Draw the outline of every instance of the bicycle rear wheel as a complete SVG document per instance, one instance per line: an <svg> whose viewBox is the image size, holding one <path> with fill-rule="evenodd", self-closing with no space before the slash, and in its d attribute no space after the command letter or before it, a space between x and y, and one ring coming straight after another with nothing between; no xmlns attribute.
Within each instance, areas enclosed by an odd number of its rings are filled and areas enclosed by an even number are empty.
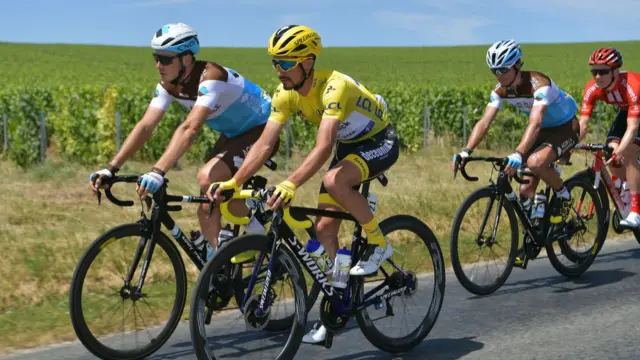
<svg viewBox="0 0 640 360"><path fill-rule="evenodd" d="M477 295L486 295L494 292L502 286L509 276L513 268L519 240L518 227L518 219L512 206L504 197L500 197L494 186L490 185L476 190L467 197L461 205L454 219L450 239L450 256L455 275L462 286L470 292ZM487 284L480 284L475 277L473 271L469 276L465 271L465 267L476 269L475 265L463 266L469 261L477 259L475 255L468 255L461 249L468 248L473 249L481 248L481 256L486 248L496 260L502 260L506 257L503 271ZM499 232L500 219L505 220L503 209L506 214L507 228ZM463 225L463 221L467 215L470 221L478 226ZM474 205L479 205L478 209L470 209ZM486 200L488 204L483 206L481 203ZM469 230L467 234L463 230Z"/></svg>
<svg viewBox="0 0 640 360"><path fill-rule="evenodd" d="M548 241L545 247L552 266L561 274L568 277L579 277L589 268L597 256L605 240L608 223L604 220L606 215L598 193L589 182L579 178L573 178L566 181L565 185L570 193L573 200L573 206L569 215L569 219L562 226L562 230L556 230L557 226L552 227L552 231L561 231L564 236L554 241ZM580 250L573 249L572 245L583 242L585 237L593 238L593 244ZM586 222L593 219L593 215L597 216L591 230L595 229L595 234L587 234L588 228ZM562 261L553 244L557 244L561 254L569 260L565 262ZM553 194L551 204L557 195ZM548 215L544 218L548 221Z"/></svg>
<svg viewBox="0 0 640 360"><path fill-rule="evenodd" d="M96 239L83 254L73 274L70 291L70 315L72 324L78 338L89 351L99 358L107 360L129 360L145 358L157 351L170 338L178 323L183 311L186 299L186 275L185 268L179 253L173 242L162 232L158 233L152 259L148 268L142 293L137 295L138 276L134 277L129 285L123 282L129 271L139 276L142 265L149 248L150 234L142 224L125 224L109 230ZM120 325L127 330L137 332L122 338L122 345L128 347L133 339L148 338L148 343L139 347L123 349L117 349L105 344L116 339L106 338ZM156 336L149 334L156 331L159 321L143 317L143 312L150 309L150 317L168 313L168 319ZM116 313L107 310L103 311L95 309L104 305L112 307L122 307L123 318L120 322ZM92 330L87 322L92 316L107 322ZM172 298L153 297L154 291L163 293L174 290L176 295ZM125 323L124 316L132 314L134 324ZM133 269L131 262L136 256L139 260ZM125 303L132 302L131 309L125 310ZM134 238L127 249L126 238ZM138 330L142 330L146 333L144 337L138 335ZM91 290L96 292L95 299L90 295ZM110 302L108 296L113 296L116 301ZM152 305L158 305L158 310L151 309ZM141 317L142 325L136 322ZM87 290L87 295L83 296L83 290ZM133 325L133 329L123 327ZM89 271L94 262L96 266ZM94 278L94 282L85 280ZM111 280L108 275L114 275Z"/></svg>
<svg viewBox="0 0 640 360"><path fill-rule="evenodd" d="M228 242L220 248L199 274L192 298L189 325L192 342L196 356L200 360L220 358L245 358L252 351L275 351L272 355L260 356L264 358L283 360L293 359L301 343L307 318L306 307L306 283L299 263L289 248L281 243L272 260L273 266L272 272L265 274L262 280L258 279L260 269L268 264L273 244L269 236L252 234L238 237ZM219 281L220 270L230 262L231 258L247 251L257 251L256 272L256 283L250 293L257 289L257 294L250 297L239 317L235 311L219 312L212 317L210 326L206 324L210 295ZM285 312L288 303L292 303L295 315L289 320L285 317L282 321L287 322L289 331L285 333L274 334L260 330L266 329L272 321L273 316L278 313L281 306L274 305L274 301L281 298L285 301ZM259 314L256 310L264 290L269 292L266 314ZM292 284L290 293L274 291L275 283L279 282ZM241 330L253 331L252 335L239 335L237 340L232 339ZM270 289L264 289L264 278L270 278L271 284ZM214 329L214 324L228 322L219 329ZM282 347L277 342L285 341ZM238 347L245 347L239 351ZM266 344L261 346L263 340ZM217 355L213 354L214 348Z"/></svg>
<svg viewBox="0 0 640 360"><path fill-rule="evenodd" d="M377 298L378 303L367 305L355 313L356 320L362 332L371 344L384 351L391 353L405 352L413 348L423 340L430 332L437 320L442 306L445 293L445 281L444 260L441 249L436 237L426 224L413 216L405 215L396 215L385 219L378 224L384 236L393 240L394 256L399 255L395 260L400 261L407 261L411 259L423 259L428 254L432 261L422 264L417 262L419 267L413 271L407 270L404 265L397 265L391 257L379 270L384 276L384 282L365 294L364 287L364 277L350 277L357 289L354 302L358 306ZM406 305L413 300L415 309L426 309L426 314L422 317L406 316L406 311L397 311L398 315L418 323L414 330L403 335L393 336L385 334L381 331L382 326L377 327L374 322L389 317L396 318L394 311L395 305ZM408 243L406 235L389 235L394 232L405 230L416 238L415 244ZM386 307L386 313L384 317L373 319L370 313ZM423 288L427 288L427 295L431 295L431 301L426 300L416 293ZM428 289L432 283L434 289L429 293ZM427 254L423 253L423 247L426 247Z"/></svg>

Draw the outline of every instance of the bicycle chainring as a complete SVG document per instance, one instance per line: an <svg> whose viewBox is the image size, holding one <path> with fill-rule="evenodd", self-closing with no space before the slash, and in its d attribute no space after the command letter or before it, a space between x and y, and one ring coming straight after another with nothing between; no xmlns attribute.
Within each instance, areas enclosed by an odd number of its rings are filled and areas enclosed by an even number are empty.
<svg viewBox="0 0 640 360"><path fill-rule="evenodd" d="M320 319L323 325L326 328L333 331L337 331L343 329L346 325L350 317L349 315L340 315L335 312L331 303L330 299L325 295L322 300L320 306Z"/></svg>
<svg viewBox="0 0 640 360"><path fill-rule="evenodd" d="M260 302L261 294L250 297L245 306L244 311L244 317L247 328L257 331L261 331L266 327L269 322L271 313L270 312L271 308L269 303L265 309L265 313L261 315L257 314Z"/></svg>

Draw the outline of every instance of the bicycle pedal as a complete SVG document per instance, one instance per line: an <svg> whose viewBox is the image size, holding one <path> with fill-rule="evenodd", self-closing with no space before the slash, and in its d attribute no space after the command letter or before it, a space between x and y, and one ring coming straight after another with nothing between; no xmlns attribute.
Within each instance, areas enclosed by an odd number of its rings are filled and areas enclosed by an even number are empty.
<svg viewBox="0 0 640 360"><path fill-rule="evenodd" d="M526 255L523 262L522 260L519 264L518 260L514 261L514 265L512 266L516 267L521 268L521 269L526 270L528 263L529 259Z"/></svg>

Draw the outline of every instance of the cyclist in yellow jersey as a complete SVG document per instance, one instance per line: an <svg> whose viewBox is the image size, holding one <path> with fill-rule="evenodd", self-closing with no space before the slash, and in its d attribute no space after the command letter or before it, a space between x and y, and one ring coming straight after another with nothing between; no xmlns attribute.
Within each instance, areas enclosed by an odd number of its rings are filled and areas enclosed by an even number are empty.
<svg viewBox="0 0 640 360"><path fill-rule="evenodd" d="M366 232L369 246L361 260L350 271L350 275L367 275L376 272L383 261L391 257L393 252L389 243L382 234L364 196L353 188L364 181L372 179L392 166L399 156L398 138L389 120L388 110L383 98L371 92L351 77L336 71L314 70L315 60L322 50L321 37L310 28L300 25L291 25L280 28L272 34L268 44L268 52L281 83L273 95L271 113L264 131L247 155L241 167L230 181L212 184L207 194L210 199L223 200L221 190L236 189L260 169L264 162L263 158L270 153L289 117L295 113L319 127L315 146L300 165L286 180L277 185L273 196L267 201L271 207L288 206L293 199L295 191L313 176L330 157L335 145L335 154L323 179L318 200L320 209L349 212L356 218ZM339 219L320 217L316 221L316 231L319 239L331 258L335 259L338 246Z"/></svg>

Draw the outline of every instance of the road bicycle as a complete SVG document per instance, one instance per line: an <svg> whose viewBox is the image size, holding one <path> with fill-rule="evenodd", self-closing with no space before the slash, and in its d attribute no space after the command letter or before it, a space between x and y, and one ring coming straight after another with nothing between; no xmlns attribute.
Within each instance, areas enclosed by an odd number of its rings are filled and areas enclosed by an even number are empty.
<svg viewBox="0 0 640 360"><path fill-rule="evenodd" d="M389 217L378 223L382 232L388 239L393 231L406 230L428 249L422 253L412 252L428 263L431 272L423 274L403 269L390 257L379 270L385 280L365 293L364 276L348 276L346 288L334 287L294 233L295 229L310 229L314 224L307 216L326 216L354 223L353 240L351 244L351 265L356 263L366 247L367 241L362 235L362 227L349 213L296 206L273 210L270 232L265 235L249 234L233 239L217 252L199 275L192 299L189 324L193 346L198 359L215 359L214 347L221 352L231 351L216 357L246 356L249 350L238 349L238 345L250 346L247 335L234 342L226 338L223 342L213 329L208 334L204 321L212 279L234 255L247 251L258 251L259 255L244 298L244 325L251 331L259 330L270 323L276 299L270 289L271 279L286 277L292 281L292 291L289 301L293 303L295 316L293 324L280 338L286 338L286 343L274 358L279 359L292 359L300 346L307 321L304 272L313 278L313 288L317 288L324 294L320 304L320 322L329 330L323 345L328 348L332 345L333 334L345 327L350 318L355 317L364 336L377 348L392 353L407 351L422 341L432 329L442 306L445 288L444 260L437 238L426 224L411 215L397 215ZM418 289L425 287L433 283L432 298L430 302L421 302L419 307L429 310L414 331L402 337L391 337L384 334L374 324L369 312L386 308L385 317L394 315L395 300L409 301ZM273 192L273 187L269 189L239 191L232 195L227 193L225 198L251 199L263 205ZM230 214L226 208L228 202L222 202L220 208L224 217L232 223L246 223L249 218L239 219ZM369 181L362 184L361 192L366 198L369 193ZM271 340L267 345L268 349L281 348ZM377 178L385 186L387 181L383 174ZM267 264L265 272L258 267L264 260ZM262 285L255 284L259 278L264 278ZM254 286L258 291L256 295L250 295ZM225 327L225 332L233 332Z"/></svg>
<svg viewBox="0 0 640 360"><path fill-rule="evenodd" d="M164 185L141 205L150 208L153 200L153 208L149 218L143 207L139 221L113 227L96 238L85 251L75 268L70 289L70 318L77 336L87 349L97 357L110 360L141 359L153 354L170 338L181 318L186 301L187 279L185 265L176 244L161 230L163 226L199 271L206 265L206 254L194 246L171 216L169 212L182 211L182 205L169 205L176 202L200 204L209 202L208 197L166 194L169 180L165 179ZM159 317L164 309L170 309L166 315L168 319L156 335L149 335L147 345L130 347L131 335L123 336L122 345L127 349L117 349L104 343L111 339L107 337L98 337L101 333L117 331L116 326L111 324L101 331L92 331L86 319L102 314L95 309L106 303L122 306L123 316L121 327L150 332L155 323L151 324L143 318L143 310L149 309L152 316ZM233 299L242 312L246 282L242 275L243 269L250 268L253 260L239 261L231 259L221 271L221 275L229 276L234 281L223 284L216 283L212 288L211 311L228 308ZM134 206L134 202L120 200L112 194L113 185L120 183L138 183L140 175L123 175L104 180L106 196L113 204L124 207ZM291 326L293 314L264 328L268 331L280 331ZM267 182L264 177L254 176L244 184L243 189L264 188ZM129 311L133 313L134 323L125 325L124 306L130 300L132 305ZM175 292L175 296L151 297L153 288L161 292ZM259 210L254 212L258 220L266 226L269 218ZM98 299L93 299L90 294L83 294L83 290L94 290ZM125 249L126 238L134 238L129 249ZM104 313L108 321L117 318L116 314ZM277 165L271 160L265 164L274 171ZM236 224L233 229L234 236L239 236L240 226ZM160 311L151 309L154 304L160 306ZM108 299L108 295L115 295L115 302ZM108 276L119 274L109 282ZM309 298L312 307L316 298ZM98 200L100 204L102 194L98 192ZM150 268L153 257L154 266ZM138 317L142 318L139 325Z"/></svg>
<svg viewBox="0 0 640 360"><path fill-rule="evenodd" d="M521 184L529 183L522 176L536 176L529 171L522 170L526 165L512 177L504 172L508 159L503 157L468 157L462 164L459 156L455 160L454 180L458 169L467 181L477 181L478 177L471 177L467 174L465 166L474 161L492 162L493 170L498 170L497 183L490 179L490 184L474 191L464 200L457 212L453 222L450 238L450 248L452 265L456 276L463 287L473 294L484 295L492 293L502 286L512 271L519 243L518 221L523 226L523 243L525 258L521 268L526 269L529 261L536 259L540 252L544 248L553 267L561 274L568 277L579 277L591 266L605 238L602 225L605 213L598 194L591 184L580 178L572 178L564 182L569 192L577 189L582 191L580 196L572 196L572 202L577 204L569 214L563 214L566 221L559 224L550 224L550 204L555 204L555 193L551 195L551 187L547 184L545 191L544 216L540 219L532 220L529 213L525 211L510 183L511 177ZM466 274L464 269L463 258L460 254L461 243L466 240L471 246L492 252L495 245L499 250L503 247L497 238L502 235L498 231L503 209L506 213L510 234L507 238L508 253L503 272L492 282L486 285L474 282L475 278ZM460 235L465 215L473 216L472 205L483 200L489 201L485 211L477 211L483 216L479 231L473 230L471 235ZM596 227L597 234L589 251L579 252L573 249L569 243L572 239L581 239L587 231L586 221L591 219L594 214L597 218ZM587 217L582 215L587 193L590 197L593 205ZM556 253L554 246L558 246L561 252L570 262L566 265L562 262ZM490 234L484 235L488 220L493 227ZM489 219L494 203L497 204L494 220Z"/></svg>
<svg viewBox="0 0 640 360"><path fill-rule="evenodd" d="M620 220L627 217L630 209L626 207L620 195L620 191L615 186L605 162L611 157L613 149L604 144L596 143L597 144L588 143L586 144L578 144L573 148L579 150L584 150L593 154L593 160L590 166L585 163L587 168L574 174L571 178L578 178L583 179L591 183L598 193L602 204L605 210L604 226L605 238L609 228L608 224L611 220L611 226L616 233L620 234L631 231L638 242L640 243L640 229L630 229L620 225ZM613 215L611 215L610 204L610 199L613 206ZM588 216L593 213L592 206L589 210Z"/></svg>

